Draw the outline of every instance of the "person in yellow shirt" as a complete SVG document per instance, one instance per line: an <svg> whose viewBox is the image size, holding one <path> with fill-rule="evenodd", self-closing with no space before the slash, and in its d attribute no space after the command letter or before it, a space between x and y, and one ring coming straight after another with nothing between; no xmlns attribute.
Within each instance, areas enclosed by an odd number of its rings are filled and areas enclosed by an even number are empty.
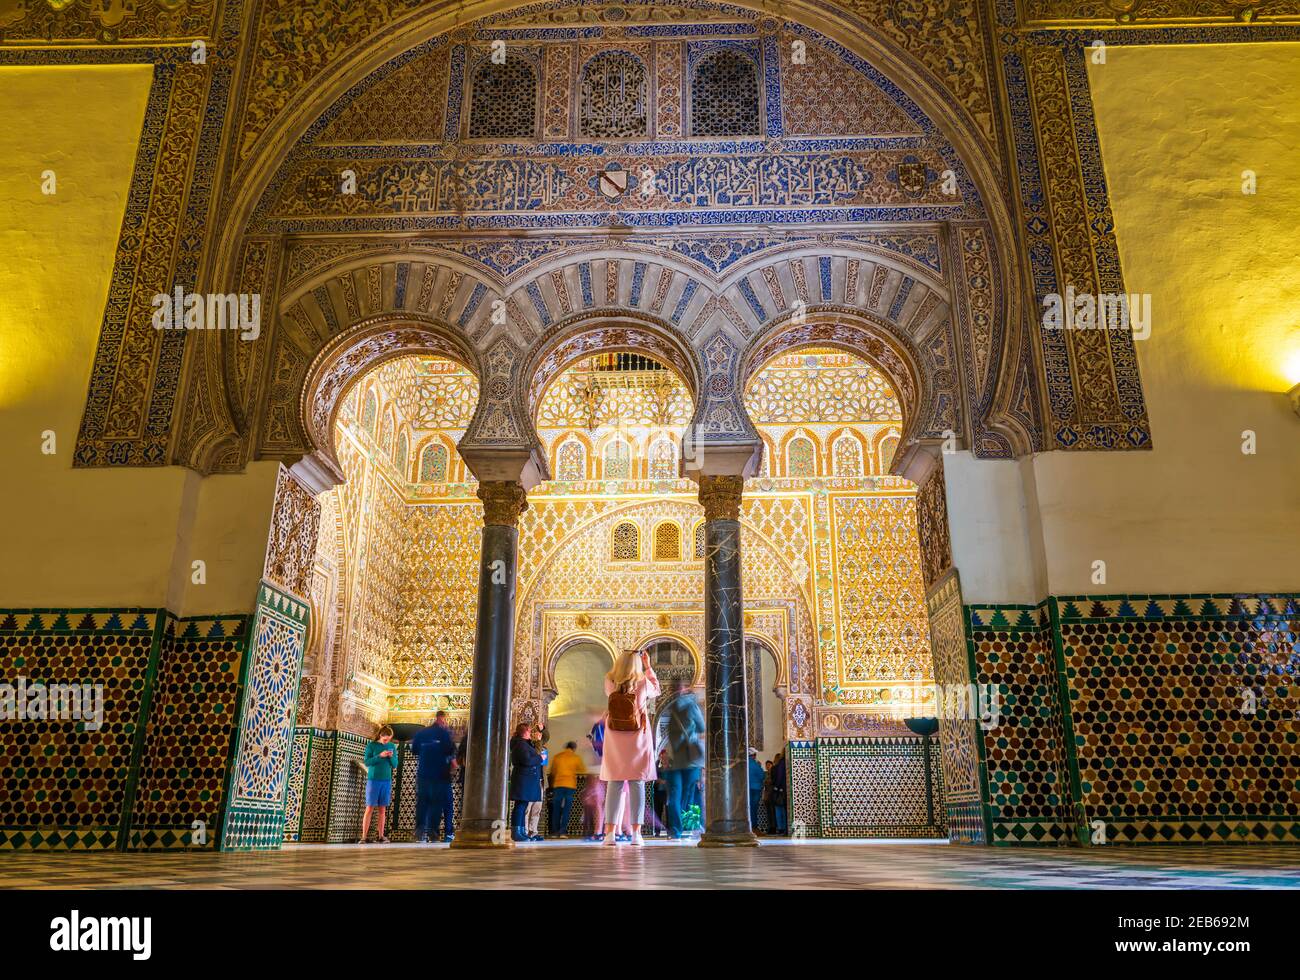
<svg viewBox="0 0 1300 980"><path fill-rule="evenodd" d="M577 787L577 777L586 773L581 756L576 752L577 744L571 741L550 762L550 777L553 790L550 826L551 836L563 839L568 837L567 830L570 813Z"/></svg>

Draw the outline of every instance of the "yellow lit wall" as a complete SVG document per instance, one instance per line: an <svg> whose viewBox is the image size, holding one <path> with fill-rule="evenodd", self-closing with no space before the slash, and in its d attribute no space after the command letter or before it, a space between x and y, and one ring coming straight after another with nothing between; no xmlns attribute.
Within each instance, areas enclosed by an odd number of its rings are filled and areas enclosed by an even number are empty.
<svg viewBox="0 0 1300 980"><path fill-rule="evenodd" d="M1238 591L1300 589L1300 422L1285 401L1284 359L1300 355L1300 96L1300 48L1292 44L1110 49L1105 65L1091 64L1089 72L1127 290L1152 295L1152 337L1137 347L1153 432L1154 452L1126 454L1047 454L1036 459L1035 479L1051 592ZM1107 561L1107 587L1091 585L1091 561ZM1242 194L1242 171L1251 169L1258 177L1258 193ZM1241 452L1246 429L1256 433L1256 455Z"/></svg>
<svg viewBox="0 0 1300 980"><path fill-rule="evenodd" d="M1152 333L1136 347L1153 433L1154 451L1130 453L1044 453L1030 463L982 464L963 459L948 467L954 549L968 601L1036 601L1047 594L1300 590L1300 422L1283 397L1300 370L1300 46L1278 44L1108 49L1106 63L1088 67L1126 288L1152 296ZM1257 194L1242 194L1244 170L1257 174ZM1243 431L1255 432L1256 454L1243 455ZM1093 583L1093 561L1106 562L1106 583Z"/></svg>
<svg viewBox="0 0 1300 980"><path fill-rule="evenodd" d="M201 478L181 468L73 469L72 461L152 73L150 66L86 67L0 68L0 274L0 444L5 451L0 503L5 522L4 561L0 561L0 607L164 606L182 615L250 611L266 539L275 469L250 476ZM190 562L197 557L209 562L207 586L190 585ZM54 170L58 193L42 194L42 173ZM41 453L43 432L54 432L56 454Z"/></svg>

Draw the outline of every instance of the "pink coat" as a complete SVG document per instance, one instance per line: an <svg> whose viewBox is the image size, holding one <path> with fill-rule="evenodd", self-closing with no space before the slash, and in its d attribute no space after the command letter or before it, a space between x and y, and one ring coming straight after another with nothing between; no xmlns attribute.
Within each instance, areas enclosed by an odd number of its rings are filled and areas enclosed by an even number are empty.
<svg viewBox="0 0 1300 980"><path fill-rule="evenodd" d="M600 779L608 782L628 780L652 780L656 778L656 762L654 748L654 734L651 728L651 720L647 717L642 729L636 732L615 731L606 726ZM646 698L658 696L661 690L656 675L650 669L639 683L636 694L644 712ZM607 697L614 691L615 685L606 677L605 692Z"/></svg>

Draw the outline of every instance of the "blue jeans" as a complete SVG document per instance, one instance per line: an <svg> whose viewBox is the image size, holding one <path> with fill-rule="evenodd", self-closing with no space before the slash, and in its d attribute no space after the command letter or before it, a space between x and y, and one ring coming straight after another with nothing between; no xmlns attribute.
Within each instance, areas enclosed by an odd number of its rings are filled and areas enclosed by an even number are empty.
<svg viewBox="0 0 1300 980"><path fill-rule="evenodd" d="M761 789L756 789L751 787L749 793L749 802L751 830L756 831L759 823L759 810L761 799Z"/></svg>
<svg viewBox="0 0 1300 980"><path fill-rule="evenodd" d="M513 805L512 820L512 837L517 840L527 838L527 812L530 802L516 800Z"/></svg>
<svg viewBox="0 0 1300 980"><path fill-rule="evenodd" d="M665 818L670 836L679 837L682 832L682 812L694 803L695 788L700 769L696 768L673 770L667 770L663 773L668 787Z"/></svg>
<svg viewBox="0 0 1300 980"><path fill-rule="evenodd" d="M567 831L571 809L576 793L576 788L555 787L553 791L550 825L550 832L552 836L567 835Z"/></svg>
<svg viewBox="0 0 1300 980"><path fill-rule="evenodd" d="M419 778L417 782L416 833L417 840L426 837L437 839L445 820L445 829L441 832L450 838L454 833L454 808L452 790L450 782Z"/></svg>

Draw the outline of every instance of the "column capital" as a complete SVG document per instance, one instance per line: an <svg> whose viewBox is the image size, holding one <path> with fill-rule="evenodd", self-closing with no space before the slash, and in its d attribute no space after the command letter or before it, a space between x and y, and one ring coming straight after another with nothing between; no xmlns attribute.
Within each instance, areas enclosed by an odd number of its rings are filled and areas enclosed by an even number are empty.
<svg viewBox="0 0 1300 980"><path fill-rule="evenodd" d="M706 475L702 474L698 477L699 483L699 500L705 510L705 521L724 520L738 521L743 488L743 477L731 475Z"/></svg>
<svg viewBox="0 0 1300 980"><path fill-rule="evenodd" d="M484 502L484 524L517 527L519 517L528 508L526 492L521 484L511 481L486 481L479 484L477 492L478 497Z"/></svg>

